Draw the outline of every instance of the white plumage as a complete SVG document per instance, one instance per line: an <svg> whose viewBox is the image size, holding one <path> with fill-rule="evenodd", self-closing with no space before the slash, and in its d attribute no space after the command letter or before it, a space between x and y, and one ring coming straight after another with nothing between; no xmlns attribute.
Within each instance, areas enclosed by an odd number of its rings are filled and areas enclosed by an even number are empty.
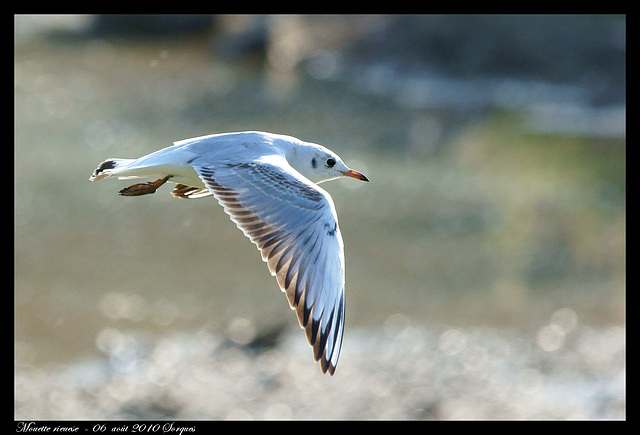
<svg viewBox="0 0 640 435"><path fill-rule="evenodd" d="M348 168L336 154L324 147L287 136L261 132L241 132L211 135L180 141L169 147L136 159L107 159L94 172L90 179L94 181L109 177L125 178L156 178L156 181L136 184L120 191L123 196L134 196L152 193L167 181L178 184L171 192L176 198L196 198L213 195L236 224L257 247L297 316L323 372L334 373L341 349L345 311L343 243L332 198L328 193L315 184L343 176L369 181L364 175Z"/></svg>

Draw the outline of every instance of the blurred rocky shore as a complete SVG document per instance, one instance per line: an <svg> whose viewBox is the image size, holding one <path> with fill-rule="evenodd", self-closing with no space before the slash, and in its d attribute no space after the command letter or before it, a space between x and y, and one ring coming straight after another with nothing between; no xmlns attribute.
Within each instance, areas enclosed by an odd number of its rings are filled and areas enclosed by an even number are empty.
<svg viewBox="0 0 640 435"><path fill-rule="evenodd" d="M465 419L624 419L626 414L625 330L619 327L599 328L572 325L564 320L553 322L533 334L482 327L462 328L413 326L401 316L397 316L378 329L352 329L347 332L340 364L334 377L321 374L299 330L282 330L276 339L246 341L241 327L225 334L201 332L168 336L157 340L112 329L103 331L97 341L104 353L104 358L79 361L50 370L18 367L16 373L15 418L19 420L47 419L132 420L265 419Z"/></svg>

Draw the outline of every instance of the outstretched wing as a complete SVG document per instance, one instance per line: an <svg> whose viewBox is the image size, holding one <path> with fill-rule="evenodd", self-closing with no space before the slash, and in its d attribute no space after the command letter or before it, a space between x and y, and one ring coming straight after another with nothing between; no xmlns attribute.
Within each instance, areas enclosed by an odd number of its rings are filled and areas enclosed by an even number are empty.
<svg viewBox="0 0 640 435"><path fill-rule="evenodd" d="M308 342L313 348L314 360L320 360L322 372L333 374L338 361L342 341L345 309L344 294L344 263L343 244L332 199L327 193L307 180L289 166L284 157L272 156L256 162L194 167L200 178L241 230L258 248L270 271L287 297L291 308L295 309L300 325L305 329Z"/></svg>

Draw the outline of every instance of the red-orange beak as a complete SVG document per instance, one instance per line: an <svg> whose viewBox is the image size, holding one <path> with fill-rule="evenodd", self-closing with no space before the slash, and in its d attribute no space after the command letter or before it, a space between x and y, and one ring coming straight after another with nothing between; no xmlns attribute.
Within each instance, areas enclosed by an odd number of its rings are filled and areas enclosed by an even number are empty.
<svg viewBox="0 0 640 435"><path fill-rule="evenodd" d="M341 173L343 173L343 175L363 181L368 182L369 182L368 178L363 174L357 171L353 170L349 170Z"/></svg>

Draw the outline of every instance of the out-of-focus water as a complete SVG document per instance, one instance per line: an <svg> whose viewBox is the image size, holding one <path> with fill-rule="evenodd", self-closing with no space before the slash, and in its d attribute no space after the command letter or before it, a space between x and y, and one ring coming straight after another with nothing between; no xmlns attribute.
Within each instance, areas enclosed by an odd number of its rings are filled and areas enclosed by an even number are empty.
<svg viewBox="0 0 640 435"><path fill-rule="evenodd" d="M134 338L139 334L157 340L178 335L224 337L248 342L262 329L282 325L305 343L285 299L254 248L211 198L185 201L173 199L168 190L140 198L123 198L116 194L127 181L88 182L93 169L107 157L138 157L184 138L225 131L262 130L287 134L328 146L372 180L366 184L344 179L324 186L334 198L346 247L347 327L340 370L353 373L359 352L378 352L367 347L367 335L395 328L420 331L439 330L439 357L453 356L461 342L443 331L480 327L512 331L540 354L558 362L570 342L573 356L589 352L574 342L601 332L617 339L605 362L615 368L614 406L619 410L624 372L626 196L624 109L595 110L580 105L579 89L524 82L478 84L421 77L410 80L368 68L369 73L337 80L339 57L317 50L305 68L262 68L262 60L246 59L233 62L216 57L206 36L186 36L151 39L80 37L64 39L35 36L25 30L26 18L16 17L14 191L15 327L18 418L29 418L29 404L39 396L18 391L30 381L66 367L81 374L86 360L118 365L116 378L97 373L94 379L128 391L136 399L133 363L155 361ZM494 108L461 112L454 106L470 104L464 95L477 88L488 92ZM388 417L465 418L442 410L434 413L399 412ZM402 384L406 382L388 373L375 376L380 391ZM585 407L576 417L618 418L621 413L590 414ZM187 416L224 418L230 414L192 411ZM554 122L557 107L570 107L563 123ZM301 359L316 374L310 351L304 350ZM532 381L536 390L569 387ZM545 98L556 90L564 98L556 105ZM503 417L542 417L547 414L506 413ZM472 360L491 351L478 343ZM114 416L94 410L83 418ZM533 360L517 370L539 370ZM336 418L376 416L354 412ZM432 346L421 334L419 349ZM387 338L389 349L404 343ZM55 412L41 412L42 418L56 418ZM286 348L274 360L287 359ZM292 411L288 417L311 415ZM318 388L331 388L325 379ZM488 412L479 418L502 415Z"/></svg>

